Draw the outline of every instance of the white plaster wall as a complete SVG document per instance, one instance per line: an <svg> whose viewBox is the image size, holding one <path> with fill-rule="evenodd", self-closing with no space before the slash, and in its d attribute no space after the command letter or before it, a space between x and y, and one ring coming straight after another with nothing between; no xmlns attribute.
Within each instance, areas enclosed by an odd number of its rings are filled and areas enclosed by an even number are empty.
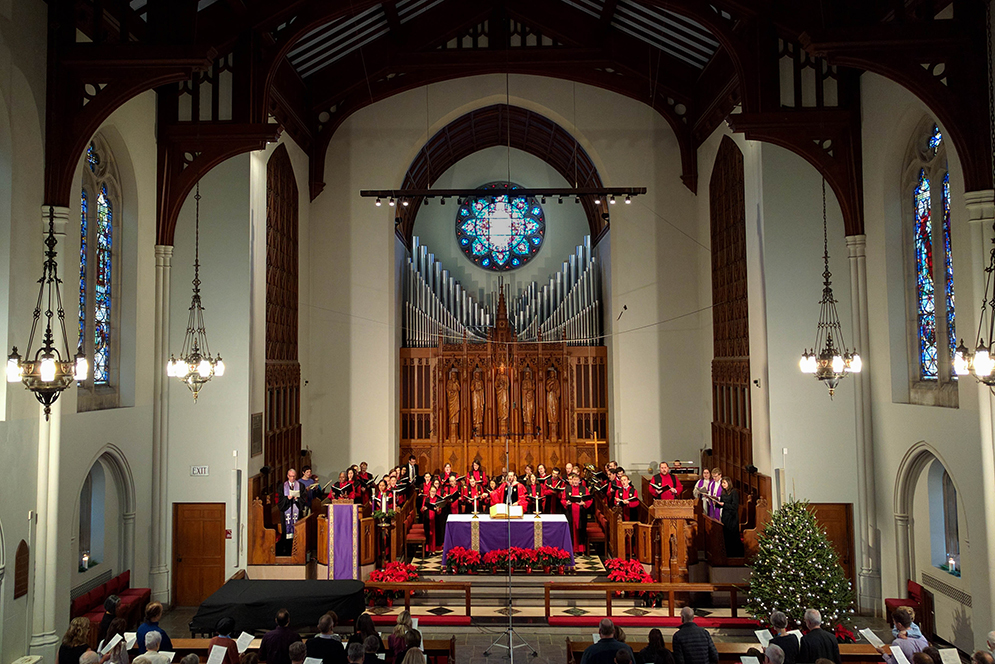
<svg viewBox="0 0 995 664"><path fill-rule="evenodd" d="M539 252L521 268L501 273L479 268L466 257L460 248L455 236L455 221L459 206L452 201L444 206L435 201L419 210L413 232L450 274L482 305L487 304L490 294L498 292L498 279L502 277L512 300L534 280L541 286L549 282L549 277L560 271L563 263L590 232L588 220L583 208L571 199L560 204L549 198L543 208L546 225L544 240ZM507 180L509 171L508 148L492 147L472 154L451 167L438 178L433 187L446 189L478 187L489 182ZM510 169L511 181L534 188L566 187L570 184L550 166L533 155L515 149L511 152Z"/></svg>
<svg viewBox="0 0 995 664"><path fill-rule="evenodd" d="M959 408L928 407L895 402L893 395L904 391L892 381L908 379L905 366L895 367L894 346L906 346L905 301L901 244L902 209L901 172L912 131L929 110L907 90L881 77L867 73L861 78L864 200L867 247L868 295L871 377L877 509L881 541L883 596L895 598L906 580L897 578L894 513L896 480L901 459L914 444L923 440L937 450L956 487L965 516L961 524L963 576L959 579L944 574L943 581L971 595L974 610L968 614L975 647L981 647L992 624L991 593L991 546L986 541L986 509L980 490L987 476L982 460L978 390L973 379L960 380ZM979 294L974 280L981 272L976 257L986 257L990 245L972 237L964 205L964 186L959 163L952 145L948 149L951 184L951 237L959 334L969 339L977 324ZM972 642L964 633L964 611L945 601L937 604L936 625L941 636L958 635L958 644ZM915 538L920 539L920 527L928 529L928 513L915 509Z"/></svg>
<svg viewBox="0 0 995 664"><path fill-rule="evenodd" d="M646 106L602 90L540 77L510 76L510 103L543 113L572 132L591 156L607 186L648 186L649 194L612 210L611 297L613 309L629 308L613 327L611 341L615 455L624 465L641 465L655 459L691 456L707 442L708 393L700 380L689 386L686 377L708 372L708 358L701 353L702 305L699 272L707 254L693 239L699 234L694 195L680 183L680 157L676 139L666 122ZM398 186L412 159L430 135L455 118L475 108L506 101L505 76L480 76L432 85L427 94L424 88L398 95L351 116L336 132L326 157L325 190L311 205L309 330L310 366L305 369L313 378L303 406L305 442L314 450L314 463L322 474L365 459L376 473L394 461L397 455L394 248L392 210L359 198L358 189Z"/></svg>

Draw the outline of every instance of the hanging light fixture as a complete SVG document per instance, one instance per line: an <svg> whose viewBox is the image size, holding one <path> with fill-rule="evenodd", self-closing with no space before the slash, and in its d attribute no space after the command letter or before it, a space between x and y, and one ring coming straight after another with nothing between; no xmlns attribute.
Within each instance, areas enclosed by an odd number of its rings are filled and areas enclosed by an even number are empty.
<svg viewBox="0 0 995 664"><path fill-rule="evenodd" d="M192 391L196 403L201 387L216 376L224 376L225 366L220 354L215 358L210 354L200 294L199 263L199 208L201 197L198 183L195 196L195 273L193 281L193 293L189 313L188 323L180 358L171 355L167 365L167 376L179 378Z"/></svg>
<svg viewBox="0 0 995 664"><path fill-rule="evenodd" d="M46 250L42 276L38 282L40 286L26 352L27 359L23 359L14 346L8 358L6 373L8 383L22 382L43 406L46 420L50 417L51 406L73 382L86 380L88 373L88 363L82 349L78 348L76 355L71 358L65 324L65 315L62 303L55 248L57 244L54 222L54 207L49 206L49 227L45 240ZM34 340L45 302L45 323L41 346L32 354ZM62 345L57 347L53 327L53 318L57 318L62 337Z"/></svg>
<svg viewBox="0 0 995 664"><path fill-rule="evenodd" d="M846 346L831 284L831 274L829 266L825 179L822 183L822 202L824 241L824 284L815 346L810 350L804 351L798 365L803 373L812 374L828 386L831 400L839 382L849 373L860 373L863 361L855 350L851 353Z"/></svg>
<svg viewBox="0 0 995 664"><path fill-rule="evenodd" d="M977 380L995 390L995 359L992 358L991 347L985 343L985 335L991 345L995 331L995 259L995 238L992 238L993 247L990 252L989 263L985 270L985 288L981 306L981 314L973 353L966 347L962 338L955 351L953 362L954 372L959 376L973 374ZM988 79L990 135L992 154L995 158L995 103L995 83L993 83L993 72L991 36L991 6L986 2L986 12L988 20ZM993 162L992 176L995 183L995 162Z"/></svg>

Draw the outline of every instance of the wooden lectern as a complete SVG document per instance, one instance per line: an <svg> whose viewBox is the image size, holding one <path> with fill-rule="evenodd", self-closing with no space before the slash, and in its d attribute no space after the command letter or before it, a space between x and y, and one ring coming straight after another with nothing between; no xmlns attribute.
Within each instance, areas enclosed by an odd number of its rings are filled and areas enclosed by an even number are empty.
<svg viewBox="0 0 995 664"><path fill-rule="evenodd" d="M686 583L688 579L687 558L688 543L693 540L695 527L694 500L656 500L647 508L653 528L653 577L660 583Z"/></svg>

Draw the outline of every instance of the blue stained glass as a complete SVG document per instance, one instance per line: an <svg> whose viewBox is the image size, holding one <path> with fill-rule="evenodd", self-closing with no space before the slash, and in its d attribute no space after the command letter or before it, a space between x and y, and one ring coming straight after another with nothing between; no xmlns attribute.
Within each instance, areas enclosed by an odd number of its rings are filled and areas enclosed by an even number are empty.
<svg viewBox="0 0 995 664"><path fill-rule="evenodd" d="M533 197L514 197L501 193L487 193L487 190L513 190L519 186L505 182L489 183L481 188L481 195L469 198L461 205L457 213L455 227L458 245L467 257L475 264L483 268L496 271L504 271L521 267L537 254L542 244L545 231L544 213L538 202Z"/></svg>
<svg viewBox="0 0 995 664"><path fill-rule="evenodd" d="M79 331L78 346L83 349L84 345L87 312L87 286L86 282L87 266L87 224L88 202L87 192L83 188L81 195L80 267L79 278Z"/></svg>
<svg viewBox="0 0 995 664"><path fill-rule="evenodd" d="M946 309L948 340L951 362L955 354L957 342L955 324L955 306L950 229L950 196L949 173L945 173L943 181L942 201L943 205L943 220L942 229L944 250Z"/></svg>
<svg viewBox="0 0 995 664"><path fill-rule="evenodd" d="M96 270L94 284L94 353L93 366L94 384L107 384L109 380L109 353L111 337L112 239L113 212L106 185L103 185L97 199L95 239L96 239Z"/></svg>
<svg viewBox="0 0 995 664"><path fill-rule="evenodd" d="M928 147L931 148L934 155L937 153L942 141L942 134L938 126L934 124L931 134L928 141Z"/></svg>
<svg viewBox="0 0 995 664"><path fill-rule="evenodd" d="M913 193L913 207L915 215L914 236L918 312L917 316L920 362L920 375L922 379L933 380L938 379L936 321L934 296L932 235L931 218L930 182L924 169L920 169L918 184Z"/></svg>

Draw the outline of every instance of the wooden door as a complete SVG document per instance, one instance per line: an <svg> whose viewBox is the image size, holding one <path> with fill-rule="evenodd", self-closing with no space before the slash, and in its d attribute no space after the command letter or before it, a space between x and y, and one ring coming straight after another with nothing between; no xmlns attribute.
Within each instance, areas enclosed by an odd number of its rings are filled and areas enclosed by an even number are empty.
<svg viewBox="0 0 995 664"><path fill-rule="evenodd" d="M210 595L222 586L225 580L225 503L174 503L173 518L173 597L175 606L198 606Z"/></svg>
<svg viewBox="0 0 995 664"><path fill-rule="evenodd" d="M809 503L809 509L814 515L838 554L840 564L843 568L853 587L856 591L856 583L854 559L854 537L852 507L852 503Z"/></svg>

